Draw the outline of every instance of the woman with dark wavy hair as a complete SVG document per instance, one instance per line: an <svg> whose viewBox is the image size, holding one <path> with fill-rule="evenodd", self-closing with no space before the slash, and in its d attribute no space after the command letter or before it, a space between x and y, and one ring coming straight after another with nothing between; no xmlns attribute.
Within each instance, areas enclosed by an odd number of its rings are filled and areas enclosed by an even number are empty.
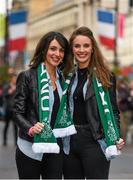
<svg viewBox="0 0 133 180"><path fill-rule="evenodd" d="M77 131L77 134L72 135L68 140L67 145L69 147L68 150L64 156L64 179L107 179L109 174L110 160L111 159L120 154L120 149L122 149L124 145L123 139L120 139L119 132L120 119L119 118L119 110L117 105L116 96L116 82L115 77L109 70L105 62L105 58L103 56L93 35L92 31L87 27L80 27L71 34L70 40L70 47L72 58L76 63L76 68L74 69L72 78L68 90L69 109L73 118L73 121Z"/></svg>
<svg viewBox="0 0 133 180"><path fill-rule="evenodd" d="M17 142L16 157L16 161L18 173L20 179L61 179L62 177L63 145L62 138L66 135L61 132L62 126L61 126L64 122L60 122L56 120L62 99L65 94L63 91L63 83L65 82L64 78L71 69L71 62L68 58L69 54L69 47L67 39L59 32L49 32L42 37L38 43L35 52L31 61L29 69L20 73L17 80L17 84L15 96L14 107L14 119L19 128L19 134ZM58 128L54 126L56 124ZM56 133L53 132L56 130ZM68 129L66 121L66 125ZM63 128L64 131L64 125Z"/></svg>

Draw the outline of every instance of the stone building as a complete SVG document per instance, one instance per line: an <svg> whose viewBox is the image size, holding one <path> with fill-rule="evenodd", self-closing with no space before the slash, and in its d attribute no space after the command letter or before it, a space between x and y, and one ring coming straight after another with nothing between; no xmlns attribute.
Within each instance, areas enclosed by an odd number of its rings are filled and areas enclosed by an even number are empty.
<svg viewBox="0 0 133 180"><path fill-rule="evenodd" d="M87 26L93 30L95 36L98 41L97 29L96 9L100 8L105 8L110 10L116 10L116 1L118 4L118 11L125 14L125 18L124 37L122 43L118 43L117 48L117 60L121 66L129 65L132 64L133 60L133 10L129 6L129 0L123 0L122 4L119 0L63 0L29 0L29 12L28 33L28 37L27 50L30 55L32 55L34 51L36 45L41 36L47 32L53 30L59 31L65 35L68 39L74 29L78 27L83 25ZM100 46L104 55L108 60L109 63L114 63L114 51L106 49L104 46L99 43Z"/></svg>

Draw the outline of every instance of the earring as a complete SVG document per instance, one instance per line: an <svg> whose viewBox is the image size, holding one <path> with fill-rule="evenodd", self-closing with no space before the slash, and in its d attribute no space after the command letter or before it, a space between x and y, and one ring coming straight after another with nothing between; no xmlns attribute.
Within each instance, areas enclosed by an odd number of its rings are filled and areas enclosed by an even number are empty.
<svg viewBox="0 0 133 180"><path fill-rule="evenodd" d="M78 64L77 63L74 55L74 64Z"/></svg>

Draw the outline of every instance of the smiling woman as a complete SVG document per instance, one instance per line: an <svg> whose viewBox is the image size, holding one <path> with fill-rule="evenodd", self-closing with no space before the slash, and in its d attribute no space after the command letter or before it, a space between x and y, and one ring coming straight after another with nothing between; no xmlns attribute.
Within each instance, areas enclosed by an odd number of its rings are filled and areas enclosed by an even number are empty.
<svg viewBox="0 0 133 180"><path fill-rule="evenodd" d="M53 133L56 123L58 126L57 118L58 112L62 98L66 94L63 94L63 84L66 84L64 78L71 69L71 62L68 58L69 52L69 48L67 39L63 35L58 32L49 32L42 37L39 41L36 48L32 59L30 63L30 68L26 71L20 73L17 80L17 84L15 97L14 110L14 119L19 128L19 135L17 144L16 155L16 161L19 177L21 179L40 179L40 175L42 179L62 179L63 151L62 135L62 131L61 123L59 123L58 129L58 136ZM66 120L66 128L68 127L67 118Z"/></svg>
<svg viewBox="0 0 133 180"><path fill-rule="evenodd" d="M88 66L93 50L92 43L90 39L88 37L79 35L79 36L76 37L73 42L73 52L75 55L75 59L77 62L80 68L83 68Z"/></svg>
<svg viewBox="0 0 133 180"><path fill-rule="evenodd" d="M62 62L64 56L64 52L65 53L63 48L61 46L55 38L54 40L52 40L49 46L46 57L45 63L47 67L48 70L48 66L53 66L53 68L57 66ZM55 76L57 75L53 74L50 74L53 79L55 79Z"/></svg>
<svg viewBox="0 0 133 180"><path fill-rule="evenodd" d="M100 50L91 30L87 27L80 27L73 32L69 40L72 58L76 61L77 64L72 77L68 91L68 99L69 109L73 118L74 124L78 133L73 135L70 138L70 143L67 144L70 150L64 156L64 179L107 179L109 174L110 160L113 157L120 154L119 150L123 148L124 144L123 140L119 138L119 110L117 105L116 96L116 82L115 77L109 70L105 63L104 58ZM109 148L114 150L109 152Z"/></svg>

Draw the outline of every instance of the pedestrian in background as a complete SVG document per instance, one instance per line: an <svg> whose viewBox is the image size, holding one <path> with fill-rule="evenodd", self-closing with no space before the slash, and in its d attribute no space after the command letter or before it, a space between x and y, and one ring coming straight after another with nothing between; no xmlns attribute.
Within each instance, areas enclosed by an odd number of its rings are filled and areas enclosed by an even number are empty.
<svg viewBox="0 0 133 180"><path fill-rule="evenodd" d="M16 145L17 139L17 127L14 121L13 116L13 108L14 98L16 87L16 83L17 75L15 73L11 73L9 77L9 82L7 82L4 86L3 90L4 102L5 111L4 122L5 126L4 124L3 135L3 145L5 146L7 145L8 137L8 132L10 123L12 123L13 127L14 144Z"/></svg>
<svg viewBox="0 0 133 180"><path fill-rule="evenodd" d="M133 124L133 80L131 80L129 84L130 92L130 100L131 112L132 116L131 114L131 124Z"/></svg>
<svg viewBox="0 0 133 180"><path fill-rule="evenodd" d="M131 114L130 123L128 129L127 140L128 142L126 143L131 144L133 143L133 81L132 79L129 83L130 93L130 106Z"/></svg>
<svg viewBox="0 0 133 180"><path fill-rule="evenodd" d="M131 118L132 109L131 104L131 98L129 84L126 79L122 76L118 76L117 81L117 92L118 92L117 94L118 106L121 113L120 114L121 123L120 130L122 138L125 140L126 143L128 129L130 124Z"/></svg>
<svg viewBox="0 0 133 180"><path fill-rule="evenodd" d="M101 115L105 118L106 114L100 114L100 110L104 108L104 100L102 106L99 111L99 103L97 100L97 93L94 87L98 88L102 86L103 91L101 94L105 93L106 91L109 92L109 95L115 119L117 126L116 130L117 132L120 126L119 112L116 99L116 80L114 75L110 72L105 63L105 60L102 55L95 39L92 32L89 28L85 27L80 27L73 32L70 38L70 49L72 54L72 58L75 59L77 65L74 71L68 91L69 106L77 132L77 134L70 136L70 144L68 138L68 146L70 145L70 151L66 152L64 156L64 179L107 179L109 174L110 160L105 157L105 153L101 142L104 142L104 145L106 145L104 129L105 128L101 122ZM122 149L125 141L118 142L116 138L116 145L118 150ZM105 101L105 103L109 108L109 104L106 104L109 101ZM110 109L107 111L111 113ZM108 109L104 109L105 112Z"/></svg>
<svg viewBox="0 0 133 180"><path fill-rule="evenodd" d="M14 106L14 118L19 128L19 135L17 143L16 156L16 161L18 173L20 179L62 179L63 145L61 138L55 138L52 132L54 126L62 95L63 92L62 87L62 82L64 78L65 72L69 72L69 69L71 69L71 63L68 59L69 51L68 41L63 35L58 32L49 32L42 37L36 47L35 52L31 61L29 70L20 73L17 80L17 85ZM61 70L61 69L63 69L63 74Z"/></svg>
<svg viewBox="0 0 133 180"><path fill-rule="evenodd" d="M4 102L3 91L3 87L4 86L0 85L0 120L4 121L2 120L4 120L5 113Z"/></svg>

